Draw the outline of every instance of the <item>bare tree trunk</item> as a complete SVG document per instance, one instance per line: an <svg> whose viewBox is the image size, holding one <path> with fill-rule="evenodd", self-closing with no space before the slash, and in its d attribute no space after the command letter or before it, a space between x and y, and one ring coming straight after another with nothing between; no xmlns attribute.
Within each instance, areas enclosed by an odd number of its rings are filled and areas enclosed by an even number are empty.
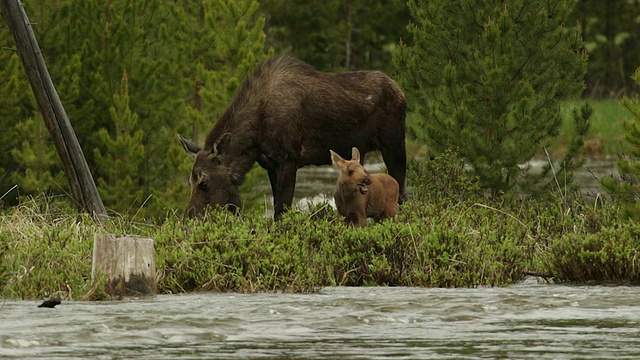
<svg viewBox="0 0 640 360"><path fill-rule="evenodd" d="M82 150L48 72L43 57L32 29L31 24L19 0L0 0L0 6L5 20L16 45L17 51L25 70L46 125L51 134L57 151L63 164L74 197L80 210L89 212L102 222L107 218L107 214L91 174Z"/></svg>

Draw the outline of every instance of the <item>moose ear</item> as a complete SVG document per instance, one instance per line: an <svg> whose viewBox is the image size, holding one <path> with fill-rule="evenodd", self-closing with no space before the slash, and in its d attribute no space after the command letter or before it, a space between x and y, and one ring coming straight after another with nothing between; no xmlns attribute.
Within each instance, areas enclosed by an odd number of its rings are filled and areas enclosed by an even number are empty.
<svg viewBox="0 0 640 360"><path fill-rule="evenodd" d="M190 156L195 157L196 155L201 149L199 146L190 140L183 137L179 134L177 134L178 137L182 145L185 150Z"/></svg>
<svg viewBox="0 0 640 360"><path fill-rule="evenodd" d="M212 149L211 157L215 157L225 152L231 142L231 134L229 133L224 133L219 139L214 142Z"/></svg>
<svg viewBox="0 0 640 360"><path fill-rule="evenodd" d="M355 147L352 147L352 156L351 160L354 161L360 161L360 154L359 150Z"/></svg>

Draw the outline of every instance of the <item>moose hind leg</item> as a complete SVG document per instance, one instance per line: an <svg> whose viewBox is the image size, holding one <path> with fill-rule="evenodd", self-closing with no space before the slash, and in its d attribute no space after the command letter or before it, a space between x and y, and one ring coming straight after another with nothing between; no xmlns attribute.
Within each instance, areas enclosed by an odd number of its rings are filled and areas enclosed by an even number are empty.
<svg viewBox="0 0 640 360"><path fill-rule="evenodd" d="M407 199L406 186L405 182L407 161L406 152L404 144L403 140L400 145L391 149L388 148L381 150L382 156L389 173L399 184L399 194L398 203L401 204Z"/></svg>

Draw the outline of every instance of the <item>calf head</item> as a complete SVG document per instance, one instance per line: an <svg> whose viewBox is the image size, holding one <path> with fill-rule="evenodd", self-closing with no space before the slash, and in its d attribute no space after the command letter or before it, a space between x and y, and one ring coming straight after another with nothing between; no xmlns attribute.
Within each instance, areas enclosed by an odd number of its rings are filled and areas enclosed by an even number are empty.
<svg viewBox="0 0 640 360"><path fill-rule="evenodd" d="M341 173L338 179L338 186L345 191L349 190L352 191L356 190L363 194L368 193L368 185L372 184L369 174L360 162L360 154L357 148L353 146L352 151L352 156L351 160L345 160L332 150L330 150L332 162L334 165L340 169Z"/></svg>
<svg viewBox="0 0 640 360"><path fill-rule="evenodd" d="M202 216L208 207L223 206L235 213L241 205L241 201L238 188L242 179L234 175L230 162L224 150L228 143L230 135L223 136L209 149L204 149L182 136L178 135L185 150L194 158L194 162L189 180L191 189L190 196L184 215L191 218Z"/></svg>

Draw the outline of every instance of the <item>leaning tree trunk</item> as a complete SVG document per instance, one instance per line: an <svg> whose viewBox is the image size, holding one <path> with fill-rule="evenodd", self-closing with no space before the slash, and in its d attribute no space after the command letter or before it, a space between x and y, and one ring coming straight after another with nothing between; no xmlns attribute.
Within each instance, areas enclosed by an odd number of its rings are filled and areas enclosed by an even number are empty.
<svg viewBox="0 0 640 360"><path fill-rule="evenodd" d="M40 49L32 29L31 24L19 0L0 0L0 6L5 20L16 45L18 54L24 67L39 108L42 114L48 130L51 134L58 153L62 161L73 194L80 210L89 212L103 222L107 216L106 211L91 174L82 150L48 72Z"/></svg>

